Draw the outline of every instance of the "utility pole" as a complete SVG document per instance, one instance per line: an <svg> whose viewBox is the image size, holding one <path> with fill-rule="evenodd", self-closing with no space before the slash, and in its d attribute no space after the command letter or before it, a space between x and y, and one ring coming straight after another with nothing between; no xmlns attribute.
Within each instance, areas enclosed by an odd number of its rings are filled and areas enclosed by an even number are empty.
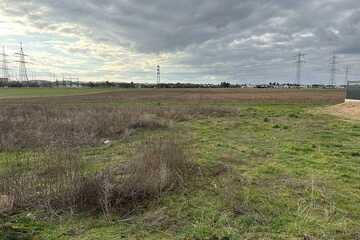
<svg viewBox="0 0 360 240"><path fill-rule="evenodd" d="M19 64L19 81L26 82L28 88L29 86L29 80L27 71L26 67L26 63L25 58L27 55L25 55L23 50L22 41L20 44L20 51L21 52L17 53L14 54L19 56L19 61L17 61Z"/></svg>
<svg viewBox="0 0 360 240"><path fill-rule="evenodd" d="M345 68L345 83L348 84L349 78L349 74L351 70L351 66L350 65L346 65Z"/></svg>
<svg viewBox="0 0 360 240"><path fill-rule="evenodd" d="M65 74L62 74L62 79L63 87L66 88L67 87L66 84L67 86L65 78Z"/></svg>
<svg viewBox="0 0 360 240"><path fill-rule="evenodd" d="M160 69L160 65L157 65L157 86L159 87L161 80Z"/></svg>
<svg viewBox="0 0 360 240"><path fill-rule="evenodd" d="M296 84L299 86L301 86L302 67L302 66L305 62L304 58L305 56L306 55L300 52L296 55L296 62L297 66L296 69Z"/></svg>
<svg viewBox="0 0 360 240"><path fill-rule="evenodd" d="M2 71L2 83L1 83L3 87L7 87L8 85L8 81L10 80L9 71L7 63L8 63L7 60L7 56L8 56L5 51L5 47L3 45L2 52L2 69L1 67Z"/></svg>
<svg viewBox="0 0 360 240"><path fill-rule="evenodd" d="M337 70L337 57L334 52L333 55L330 60L330 66L331 64L330 71L330 78L329 85L331 86L335 86L336 84L335 80L336 81L335 77Z"/></svg>

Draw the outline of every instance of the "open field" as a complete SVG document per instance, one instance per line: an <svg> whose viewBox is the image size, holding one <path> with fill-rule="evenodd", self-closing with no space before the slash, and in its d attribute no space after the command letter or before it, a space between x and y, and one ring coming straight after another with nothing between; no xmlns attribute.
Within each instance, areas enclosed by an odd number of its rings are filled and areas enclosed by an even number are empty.
<svg viewBox="0 0 360 240"><path fill-rule="evenodd" d="M115 180L109 179L110 183L123 183L115 192L122 201L136 198L136 202L130 205L122 203L115 205L110 194L110 204L100 204L101 211L81 211L72 196L55 200L45 191L37 189L37 193L49 200L44 202L35 198L29 203L25 195L12 212L0 214L0 238L13 239L200 239L360 239L360 122L347 120L316 110L344 101L344 92L340 90L267 90L247 89L129 90L56 97L1 99L0 104L0 129L2 133L0 160L0 176L5 176L8 169L16 169L22 177L18 165L38 176L30 179L37 184L47 178L47 171L54 165L76 176L74 171L83 163L87 175L79 175L81 181L106 168L115 169ZM61 164L71 158L82 163L71 166L71 172ZM71 212L60 203L74 203L74 207ZM108 185L100 198L102 203L106 194L113 188ZM49 143L64 147L63 149L49 150ZM159 166L158 159L167 159L166 168ZM63 181L68 180L67 176L56 174ZM184 158L191 166L191 171L185 166ZM151 166L152 171L148 171L140 166ZM58 193L69 188L56 188ZM21 129L14 133L5 129ZM9 177L7 183L11 186L13 178ZM111 144L103 144L104 140L111 140ZM128 198L129 186L133 198ZM166 181L157 182L164 177L165 170ZM53 187L57 182L45 186ZM51 166L45 168L42 163ZM88 197L82 193L82 199ZM37 201L37 206L30 204ZM30 185L27 190L33 190Z"/></svg>
<svg viewBox="0 0 360 240"><path fill-rule="evenodd" d="M18 98L39 97L61 96L77 95L86 94L91 94L107 92L110 90L104 89L89 89L85 88L81 89L72 88L74 89L68 88L29 88L31 89L25 88L0 88L0 99L9 98Z"/></svg>
<svg viewBox="0 0 360 240"><path fill-rule="evenodd" d="M49 101L62 103L67 100L79 102L106 102L115 103L121 101L141 101L145 100L160 101L166 100L183 101L223 101L227 102L234 101L248 102L252 103L256 102L291 103L322 103L327 104L343 102L345 95L344 90L334 89L307 89L303 90L291 89L286 90L282 89L191 89L130 89L126 90L120 89L60 89L0 89L0 95L5 103L13 101L5 98L16 98L15 102L19 102L19 98L25 98L30 95L33 99L26 99L26 102L38 103L43 103L45 99L37 98L38 97L54 96L46 100ZM55 98L59 96L67 96L65 97Z"/></svg>

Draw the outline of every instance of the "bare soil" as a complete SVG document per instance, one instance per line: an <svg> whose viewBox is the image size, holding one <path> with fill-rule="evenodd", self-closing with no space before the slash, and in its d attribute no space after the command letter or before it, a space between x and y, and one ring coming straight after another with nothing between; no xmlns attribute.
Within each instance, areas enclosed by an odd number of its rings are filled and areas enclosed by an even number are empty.
<svg viewBox="0 0 360 240"><path fill-rule="evenodd" d="M356 102L346 102L348 103L344 103L328 107L325 110L326 113L344 118L348 119L359 120L360 120L360 103Z"/></svg>

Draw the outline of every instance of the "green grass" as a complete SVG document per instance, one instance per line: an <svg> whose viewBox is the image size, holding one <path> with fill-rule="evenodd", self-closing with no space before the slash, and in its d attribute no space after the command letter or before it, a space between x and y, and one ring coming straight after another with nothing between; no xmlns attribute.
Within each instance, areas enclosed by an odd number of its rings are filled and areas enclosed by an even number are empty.
<svg viewBox="0 0 360 240"><path fill-rule="evenodd" d="M176 123L173 129L154 132L141 132L125 140L116 141L110 148L103 147L82 149L84 157L89 158L96 164L98 159L106 159L115 163L127 158L134 144L142 138L152 134L162 135L174 131L180 132L192 154L192 158L199 166L199 171L193 178L188 180L184 188L163 197L140 208L134 215L122 217L114 215L109 220L102 216L76 215L50 219L39 213L23 213L1 220L23 231L34 239L72 239L76 240L111 239L259 239L303 239L306 235L314 239L356 239L360 237L360 122L345 121L335 117L312 112L313 106L276 104L230 104L240 110L238 116L223 118L212 118Z"/></svg>
<svg viewBox="0 0 360 240"><path fill-rule="evenodd" d="M80 89L72 88L0 88L0 98L16 98L35 97L39 97L62 96L67 96L76 95L91 94L109 92L114 90L108 89L104 89L82 88L78 88Z"/></svg>

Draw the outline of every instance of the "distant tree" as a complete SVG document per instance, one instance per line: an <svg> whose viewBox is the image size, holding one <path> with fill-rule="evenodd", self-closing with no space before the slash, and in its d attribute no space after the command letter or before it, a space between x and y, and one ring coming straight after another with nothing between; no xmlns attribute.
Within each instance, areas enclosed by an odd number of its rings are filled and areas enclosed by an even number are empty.
<svg viewBox="0 0 360 240"><path fill-rule="evenodd" d="M231 86L231 84L227 82L221 82L220 87L223 88L230 88Z"/></svg>
<svg viewBox="0 0 360 240"><path fill-rule="evenodd" d="M105 87L108 88L114 87L113 86L113 84L111 82L107 81L105 83Z"/></svg>

